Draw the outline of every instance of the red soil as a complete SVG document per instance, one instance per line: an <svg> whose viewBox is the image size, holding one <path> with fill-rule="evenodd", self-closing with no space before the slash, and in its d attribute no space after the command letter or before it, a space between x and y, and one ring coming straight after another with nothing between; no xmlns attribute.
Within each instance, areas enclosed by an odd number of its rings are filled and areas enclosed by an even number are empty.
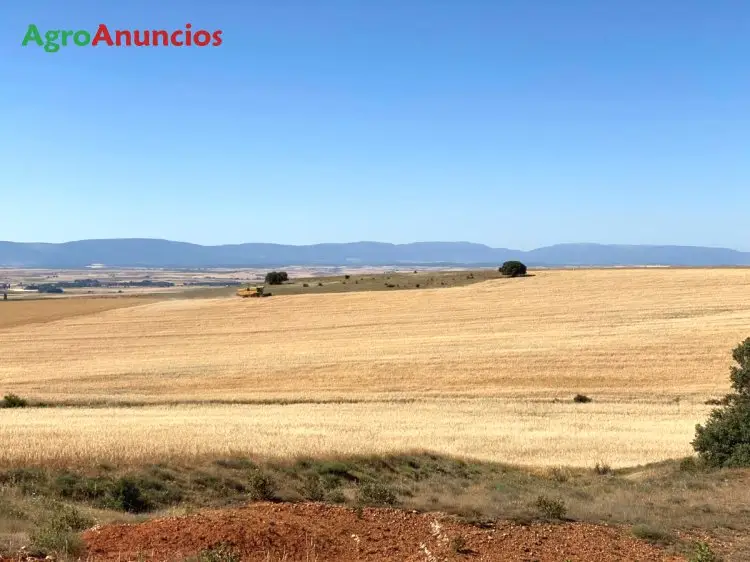
<svg viewBox="0 0 750 562"><path fill-rule="evenodd" d="M257 503L238 509L208 511L189 516L158 519L135 525L111 525L87 531L82 535L88 547L88 560L125 562L129 560L170 561L181 560L222 543L230 545L241 555L243 561L273 562L280 561L354 562L399 561L442 562L448 560L540 562L678 561L683 559L633 537L628 529L580 523L518 525L505 522L488 529L462 524L444 515L366 508L360 514L349 508L312 503L298 504Z"/></svg>

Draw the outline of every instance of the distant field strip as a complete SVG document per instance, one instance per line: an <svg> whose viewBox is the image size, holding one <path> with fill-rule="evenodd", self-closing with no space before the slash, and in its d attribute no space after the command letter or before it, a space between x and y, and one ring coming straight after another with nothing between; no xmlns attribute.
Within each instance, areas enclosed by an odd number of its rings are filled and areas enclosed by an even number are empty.
<svg viewBox="0 0 750 562"><path fill-rule="evenodd" d="M599 460L618 467L688 455L695 424L706 418L707 406L679 404L583 404L517 403L494 399L440 400L410 404L373 403L361 404L317 404L246 406L184 406L128 408L67 408L0 410L0 465L89 465L105 462L121 464L183 460L206 456L252 455L287 458L429 450L472 458L541 466L562 465L592 467Z"/></svg>
<svg viewBox="0 0 750 562"><path fill-rule="evenodd" d="M159 401L305 399L369 399L445 397L504 397L518 400L558 398L568 400L576 391L592 395L595 399L628 402L663 402L678 398L698 404L727 390L731 348L750 334L750 269L639 269L611 270L540 271L530 278L496 280L459 288L381 292L283 296L261 299L170 300L111 310L95 309L100 304L78 304L93 307L87 314L66 318L54 312L49 323L12 323L16 303L0 303L2 359L0 363L0 392L13 392L33 399L76 401Z"/></svg>
<svg viewBox="0 0 750 562"><path fill-rule="evenodd" d="M1 330L30 324L54 322L58 320L91 314L114 309L140 305L152 301L148 298L128 298L42 298L12 301L14 300L0 302L0 338L4 338Z"/></svg>

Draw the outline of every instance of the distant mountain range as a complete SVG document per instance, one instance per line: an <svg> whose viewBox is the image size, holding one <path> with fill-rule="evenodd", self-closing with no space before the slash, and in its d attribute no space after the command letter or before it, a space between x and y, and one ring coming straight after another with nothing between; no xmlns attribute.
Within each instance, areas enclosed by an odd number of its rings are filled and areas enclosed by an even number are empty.
<svg viewBox="0 0 750 562"><path fill-rule="evenodd" d="M297 265L339 266L344 265L496 265L510 259L518 259L530 266L598 266L655 265L680 266L727 266L750 265L750 253L722 248L680 246L573 244L561 244L525 251L501 248L466 242L419 242L407 244L395 244L374 242L332 243L300 246L260 243L208 246L157 239L102 239L57 243L30 243L0 242L0 266L32 268L78 268L96 264L114 267L160 267L183 268L232 267L267 267Z"/></svg>

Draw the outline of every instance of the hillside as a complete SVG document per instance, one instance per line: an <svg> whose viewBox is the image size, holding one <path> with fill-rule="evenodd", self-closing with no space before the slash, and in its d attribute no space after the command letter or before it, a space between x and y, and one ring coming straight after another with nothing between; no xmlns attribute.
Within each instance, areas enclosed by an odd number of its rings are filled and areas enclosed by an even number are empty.
<svg viewBox="0 0 750 562"><path fill-rule="evenodd" d="M0 242L0 267L19 267L76 268L98 263L116 267L165 267L182 268L279 266L295 264L318 265L368 265L427 264L494 265L508 259L519 259L532 266L602 266L635 265L708 266L735 266L750 265L750 253L723 248L679 246L575 244L561 244L524 251L466 242L419 242L407 244L395 244L375 242L334 243L299 246L264 243L255 243L209 246L158 239L132 239L83 240L56 244Z"/></svg>

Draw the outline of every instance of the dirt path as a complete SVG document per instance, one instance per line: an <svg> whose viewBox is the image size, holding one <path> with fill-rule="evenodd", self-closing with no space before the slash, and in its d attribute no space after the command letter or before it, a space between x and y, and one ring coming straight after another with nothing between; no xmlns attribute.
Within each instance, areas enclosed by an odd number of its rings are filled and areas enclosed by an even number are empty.
<svg viewBox="0 0 750 562"><path fill-rule="evenodd" d="M663 550L632 537L627 529L578 523L519 525L505 523L486 529L461 524L446 516L385 509L366 508L360 513L348 508L319 504L280 504L258 503L239 509L208 511L185 517L159 519L136 525L115 525L92 529L84 533L83 537L88 546L88 560L123 562L127 560L178 561L223 543L240 553L243 561L291 561L371 562L387 560L433 562L449 560L543 562L675 561L684 559L666 554Z"/></svg>

